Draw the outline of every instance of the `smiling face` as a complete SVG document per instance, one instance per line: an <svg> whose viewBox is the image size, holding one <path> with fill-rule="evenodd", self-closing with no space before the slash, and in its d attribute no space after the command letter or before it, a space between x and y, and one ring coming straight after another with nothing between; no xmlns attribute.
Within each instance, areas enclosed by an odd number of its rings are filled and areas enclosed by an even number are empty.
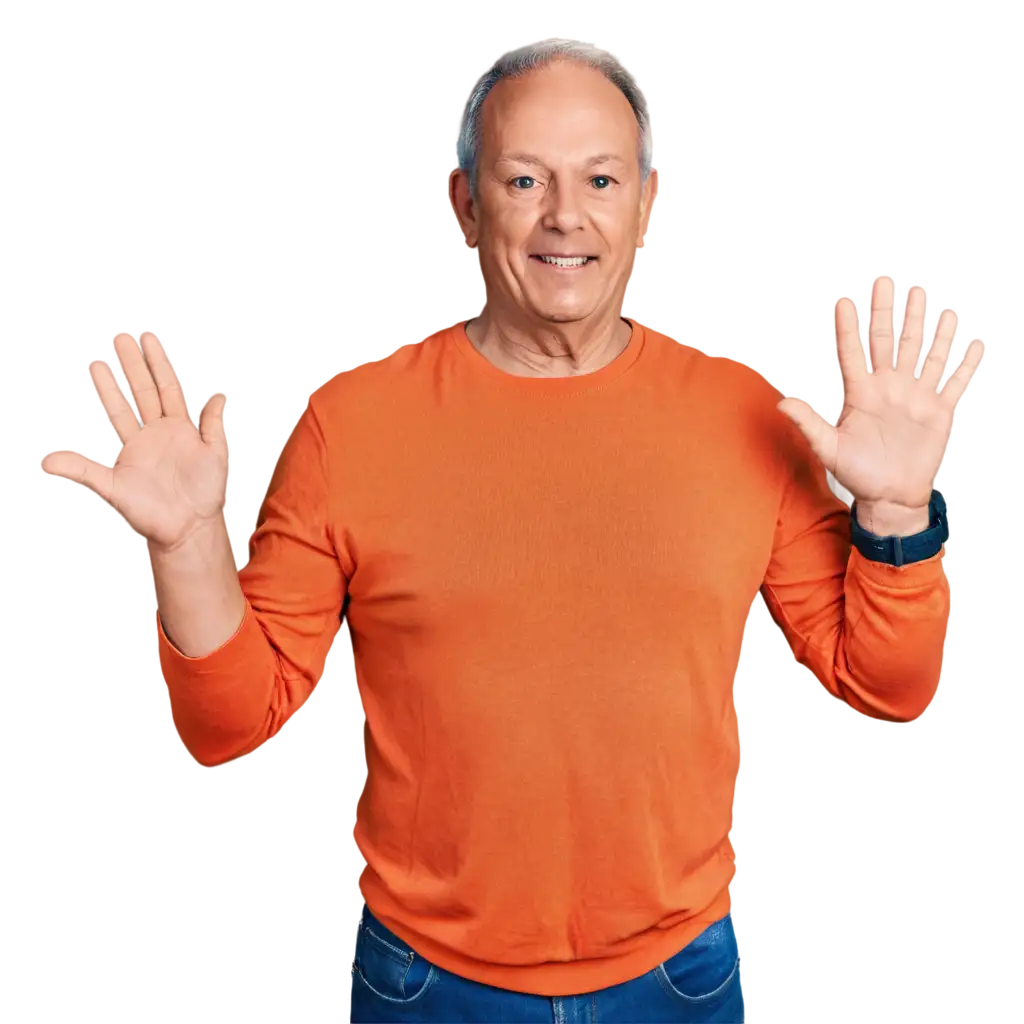
<svg viewBox="0 0 1024 1024"><path fill-rule="evenodd" d="M622 92L598 71L580 64L560 60L524 75L499 81L484 100L475 203L470 197L466 177L457 171L452 174L451 198L470 246L477 246L490 309L503 308L506 314L524 313L533 322L568 323L606 315L618 316L637 247L642 245L656 188L656 171L642 186L638 152L639 130L632 108Z"/></svg>

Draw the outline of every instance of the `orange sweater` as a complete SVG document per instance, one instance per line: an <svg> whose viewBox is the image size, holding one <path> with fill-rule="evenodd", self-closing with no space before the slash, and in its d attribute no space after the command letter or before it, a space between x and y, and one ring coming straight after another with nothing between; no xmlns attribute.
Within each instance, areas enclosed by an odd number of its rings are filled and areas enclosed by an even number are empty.
<svg viewBox="0 0 1024 1024"><path fill-rule="evenodd" d="M367 864L358 884L369 907L388 927L439 967L483 983L551 997L616 985L651 970L729 910L735 856L729 837L739 750L732 686L748 611L759 590L796 656L833 695L869 717L906 722L925 710L938 684L949 605L942 555L899 567L868 560L850 545L849 508L829 490L824 469L776 403L783 395L748 366L679 343L634 322L631 341L615 360L591 374L556 378L518 377L496 368L470 344L462 323L335 376L313 393L276 466L239 578L247 603L240 629L215 652L189 659L170 644L156 615L160 658L179 735L196 760L211 767L248 753L272 737L309 697L343 618L347 618L366 723L367 776L353 834Z"/></svg>

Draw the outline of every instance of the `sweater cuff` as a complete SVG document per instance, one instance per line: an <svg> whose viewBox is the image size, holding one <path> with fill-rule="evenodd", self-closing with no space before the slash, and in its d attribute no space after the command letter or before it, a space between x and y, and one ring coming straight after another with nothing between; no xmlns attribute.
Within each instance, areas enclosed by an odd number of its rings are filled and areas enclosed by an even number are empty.
<svg viewBox="0 0 1024 1024"><path fill-rule="evenodd" d="M211 652L199 657L189 657L176 647L166 635L158 609L156 613L160 661L166 675L170 671L175 677L186 676L207 676L225 669L236 669L242 648L246 646L247 635L254 628L262 632L252 610L250 603L246 598L242 620L233 635Z"/></svg>
<svg viewBox="0 0 1024 1024"><path fill-rule="evenodd" d="M851 547L848 569L854 569L863 576L880 585L892 588L918 588L940 580L944 574L940 564L945 552L944 544L937 553L929 558L897 565L868 558L856 547Z"/></svg>

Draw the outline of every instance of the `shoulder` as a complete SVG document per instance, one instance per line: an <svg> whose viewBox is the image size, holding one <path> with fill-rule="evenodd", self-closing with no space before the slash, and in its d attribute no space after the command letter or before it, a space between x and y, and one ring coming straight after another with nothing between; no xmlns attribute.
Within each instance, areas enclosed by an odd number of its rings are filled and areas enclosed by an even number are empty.
<svg viewBox="0 0 1024 1024"><path fill-rule="evenodd" d="M319 418L332 419L340 415L363 412L386 411L389 407L400 406L409 388L416 387L432 370L440 357L446 333L452 329L447 327L418 342L404 344L380 359L368 361L336 374L316 389L310 396L310 402Z"/></svg>
<svg viewBox="0 0 1024 1024"><path fill-rule="evenodd" d="M757 369L732 357L710 354L694 346L685 344L645 327L645 331L653 338L660 363L656 377L662 382L657 386L669 389L672 400L696 414L707 435L725 446L748 456L756 463L770 470L780 470L805 456L806 443L796 427L777 407L784 394Z"/></svg>
<svg viewBox="0 0 1024 1024"><path fill-rule="evenodd" d="M680 342L669 336L644 326L645 335L650 339L669 373L681 373L692 383L718 396L729 396L736 405L749 403L755 406L768 405L771 409L785 396L758 371L749 365L727 356L711 355L697 347Z"/></svg>

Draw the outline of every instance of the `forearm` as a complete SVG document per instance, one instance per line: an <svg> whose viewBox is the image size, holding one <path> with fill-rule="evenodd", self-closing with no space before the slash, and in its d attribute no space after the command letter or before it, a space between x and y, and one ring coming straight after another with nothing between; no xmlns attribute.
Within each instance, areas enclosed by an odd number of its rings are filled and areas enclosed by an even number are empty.
<svg viewBox="0 0 1024 1024"><path fill-rule="evenodd" d="M217 649L233 636L243 619L245 603L223 514L198 529L176 549L169 551L148 543L160 618L166 636L181 653L192 658L202 657Z"/></svg>
<svg viewBox="0 0 1024 1024"><path fill-rule="evenodd" d="M900 568L868 560L853 548L837 600L819 603L816 594L826 592L823 582L812 577L779 589L766 582L761 589L771 617L781 627L798 661L808 667L832 694L867 716L904 723L918 717L930 703L938 686L950 604L948 582L941 568L941 556Z"/></svg>
<svg viewBox="0 0 1024 1024"><path fill-rule="evenodd" d="M174 723L184 744L201 765L214 766L248 753L271 737L306 700L322 673L328 648L340 627L345 595L345 578L333 548L320 532L316 514L304 519L281 507L276 489L262 507L258 525L250 542L249 564L237 573L223 522L216 523L174 552L151 550L159 603L157 629L161 668L168 687Z"/></svg>
<svg viewBox="0 0 1024 1024"><path fill-rule="evenodd" d="M844 700L864 714L896 721L909 721L919 716L930 703L938 687L950 608L950 589L941 564L942 554L901 568L867 559L854 549L845 579L844 623L834 667L837 688Z"/></svg>

